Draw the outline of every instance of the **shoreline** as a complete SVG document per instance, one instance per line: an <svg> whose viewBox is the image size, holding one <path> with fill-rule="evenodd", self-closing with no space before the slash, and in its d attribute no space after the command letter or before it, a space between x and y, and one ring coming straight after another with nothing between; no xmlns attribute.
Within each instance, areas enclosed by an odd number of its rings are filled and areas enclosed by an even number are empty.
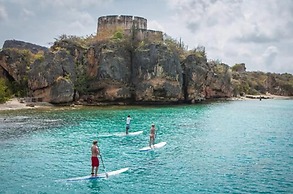
<svg viewBox="0 0 293 194"><path fill-rule="evenodd" d="M231 99L236 100L266 100L270 99L273 100L271 99L280 100L293 100L293 96L284 96L274 95L268 94L266 95L248 95L240 97L234 97Z"/></svg>
<svg viewBox="0 0 293 194"><path fill-rule="evenodd" d="M13 98L2 104L0 104L0 111L11 110L31 109L49 108L51 108L55 107L55 106L49 103L43 102L30 103L26 102L22 102L18 99L17 98Z"/></svg>
<svg viewBox="0 0 293 194"><path fill-rule="evenodd" d="M59 107L52 104L45 102L38 102L34 103L22 102L16 98L13 98L2 104L0 104L0 111L11 110L31 109L37 109L50 108ZM227 98L227 100L265 100L269 99L286 100L293 100L293 96L287 96L269 95L248 95L241 97L237 97ZM75 105L78 106L80 105Z"/></svg>

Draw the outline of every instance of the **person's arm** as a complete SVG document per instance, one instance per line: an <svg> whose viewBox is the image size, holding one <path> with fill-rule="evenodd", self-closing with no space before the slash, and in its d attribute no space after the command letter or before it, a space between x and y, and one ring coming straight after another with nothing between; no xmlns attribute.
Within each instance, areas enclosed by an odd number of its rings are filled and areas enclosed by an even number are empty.
<svg viewBox="0 0 293 194"><path fill-rule="evenodd" d="M98 155L100 155L100 151L98 146L96 146L97 154Z"/></svg>

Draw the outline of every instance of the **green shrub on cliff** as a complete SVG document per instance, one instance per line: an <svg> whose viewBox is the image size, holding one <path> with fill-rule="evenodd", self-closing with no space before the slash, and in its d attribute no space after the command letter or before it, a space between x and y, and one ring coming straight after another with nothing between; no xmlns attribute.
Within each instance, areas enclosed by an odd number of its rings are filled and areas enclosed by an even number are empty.
<svg viewBox="0 0 293 194"><path fill-rule="evenodd" d="M5 102L11 98L11 92L6 82L3 78L0 78L0 103L4 103Z"/></svg>
<svg viewBox="0 0 293 194"><path fill-rule="evenodd" d="M9 83L8 85L7 83L7 86L11 92L15 97L23 97L27 96L29 88L28 87L28 80L27 76L25 76L18 82L14 81Z"/></svg>
<svg viewBox="0 0 293 194"><path fill-rule="evenodd" d="M187 52L187 50L184 44L181 40L179 41L178 41L174 39L169 36L165 35L164 42L164 43L168 48L174 52L176 52L182 61L186 56Z"/></svg>
<svg viewBox="0 0 293 194"><path fill-rule="evenodd" d="M189 53L194 54L198 57L201 58L208 58L206 56L205 47L203 46L196 46L198 47L190 51L189 52Z"/></svg>
<svg viewBox="0 0 293 194"><path fill-rule="evenodd" d="M246 68L245 69L245 64L241 63L242 64L235 64L235 65L231 67L232 71L237 72L244 72Z"/></svg>
<svg viewBox="0 0 293 194"><path fill-rule="evenodd" d="M38 53L34 54L33 57L34 60L39 60L43 61L44 59L44 51L38 51Z"/></svg>
<svg viewBox="0 0 293 194"><path fill-rule="evenodd" d="M120 29L118 29L118 30L114 32L113 36L114 37L112 38L118 40L116 39L120 40L123 39L123 31Z"/></svg>
<svg viewBox="0 0 293 194"><path fill-rule="evenodd" d="M87 73L82 72L77 75L77 78L74 84L74 89L80 93L81 94L88 94L89 87L88 84L89 84L91 79L85 74Z"/></svg>

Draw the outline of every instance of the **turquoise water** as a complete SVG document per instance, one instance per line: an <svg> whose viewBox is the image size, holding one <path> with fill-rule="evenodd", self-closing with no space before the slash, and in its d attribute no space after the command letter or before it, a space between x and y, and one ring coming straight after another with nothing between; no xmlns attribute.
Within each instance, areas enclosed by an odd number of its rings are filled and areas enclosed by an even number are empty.
<svg viewBox="0 0 293 194"><path fill-rule="evenodd" d="M197 105L134 107L88 107L80 109L35 110L9 111L0 111L0 193L133 193L268 193L293 193L293 100L250 100L246 101L218 102L214 103ZM104 162L107 171L117 170L126 167L131 168L127 172L105 179L72 182L60 181L62 179L89 175L91 170L90 161L90 147L93 139L98 139ZM155 123L158 130L156 142L167 141L166 147L150 152L141 152L137 150L148 145L148 133L151 123ZM133 117L131 131L144 130L143 134L130 137L100 137L123 131L125 127L125 120L128 113ZM104 172L102 165L99 171Z"/></svg>

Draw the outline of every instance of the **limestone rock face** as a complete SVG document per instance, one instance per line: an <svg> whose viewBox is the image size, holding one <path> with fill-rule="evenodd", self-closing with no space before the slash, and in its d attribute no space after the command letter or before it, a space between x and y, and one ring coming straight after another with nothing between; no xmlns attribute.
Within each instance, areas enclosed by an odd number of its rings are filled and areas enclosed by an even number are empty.
<svg viewBox="0 0 293 194"><path fill-rule="evenodd" d="M147 44L147 45L137 48L134 52L132 67L132 74L131 78L135 91L134 90L135 101L166 102L175 102L184 100L183 92L182 88L183 84L182 70L178 56L170 50L165 46L161 44Z"/></svg>
<svg viewBox="0 0 293 194"><path fill-rule="evenodd" d="M87 76L90 80L88 90L94 97L94 101L98 102L103 101L122 101L129 100L131 97L130 81L131 75L131 53L125 45L121 44L107 44L101 43L93 46L87 50L84 64L85 70Z"/></svg>
<svg viewBox="0 0 293 194"><path fill-rule="evenodd" d="M213 62L208 63L205 57L194 55L190 55L183 61L183 65L184 73L183 71L184 79L185 93L184 91L186 101L192 102L199 101L212 98L218 98L231 97L232 94L231 75L229 71L229 66L222 64L211 63Z"/></svg>
<svg viewBox="0 0 293 194"><path fill-rule="evenodd" d="M28 86L31 91L33 96L39 98L43 98L44 101L55 103L64 103L73 101L74 91L74 86L73 82L76 80L75 65L74 61L72 56L68 54L64 51L60 51L56 53L49 53L45 54L44 60L37 60L31 65L31 69L28 73Z"/></svg>
<svg viewBox="0 0 293 194"><path fill-rule="evenodd" d="M28 53L22 52L18 52L17 50L9 49L5 49L0 52L0 70L1 68L2 75L7 75L2 77L4 77L17 82L19 83L23 81L23 80L27 78L27 69L30 65L30 61Z"/></svg>
<svg viewBox="0 0 293 194"><path fill-rule="evenodd" d="M184 89L185 100L189 102L199 101L205 99L205 89L207 84L206 82L209 72L210 74L207 64L206 58L202 57L199 57L195 55L190 55L183 61L183 65L184 85Z"/></svg>
<svg viewBox="0 0 293 194"><path fill-rule="evenodd" d="M38 50L34 55L34 49L30 50L9 47L0 51L0 77L12 82L17 82L20 87L26 87L28 96L37 98L43 101L58 104L75 102L85 104L117 103L121 104L148 103L177 103L184 102L193 103L209 99L226 98L243 94L257 94L266 92L279 95L293 95L293 76L289 74L281 74L240 71L236 68L245 68L244 63L231 68L225 64L214 62L208 62L204 53L194 52L186 57L182 54L179 60L179 52L161 42L133 42L126 40L92 41L90 45L83 45L78 42L70 40L62 40L54 43L50 50L41 55Z"/></svg>
<svg viewBox="0 0 293 194"><path fill-rule="evenodd" d="M260 71L256 72L245 72L241 73L235 72L232 73L233 76L232 80L234 93L235 96L240 95L248 94L253 95L270 94L284 96L293 96L293 76L292 74L284 73L285 74L270 73L258 72Z"/></svg>
<svg viewBox="0 0 293 194"><path fill-rule="evenodd" d="M232 75L230 67L228 65L221 63L222 64L217 64L209 61L208 65L211 69L211 71L208 75L207 80L208 90L209 88L210 92L206 92L206 98L228 98L232 97L233 93L233 89L231 81Z"/></svg>
<svg viewBox="0 0 293 194"><path fill-rule="evenodd" d="M71 102L73 101L74 89L74 85L72 81L68 79L61 77L54 82L50 89L50 102L55 104Z"/></svg>
<svg viewBox="0 0 293 194"><path fill-rule="evenodd" d="M293 75L289 74L274 74L268 73L265 75L267 75L264 86L267 92L271 94L279 95L284 96L293 96Z"/></svg>

